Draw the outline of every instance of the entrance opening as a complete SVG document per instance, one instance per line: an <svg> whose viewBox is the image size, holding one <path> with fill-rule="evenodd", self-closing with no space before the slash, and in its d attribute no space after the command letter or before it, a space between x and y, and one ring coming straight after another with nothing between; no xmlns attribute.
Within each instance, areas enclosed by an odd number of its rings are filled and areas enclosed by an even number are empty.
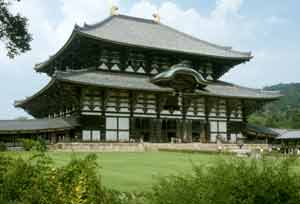
<svg viewBox="0 0 300 204"><path fill-rule="evenodd" d="M133 118L134 121L132 125L132 132L134 132L134 136L136 140L141 139L143 139L144 142L150 142L151 138L150 139L151 131L151 118Z"/></svg>
<svg viewBox="0 0 300 204"><path fill-rule="evenodd" d="M201 139L205 138L205 125L203 121L199 120L192 120L192 142L197 142L201 141Z"/></svg>
<svg viewBox="0 0 300 204"><path fill-rule="evenodd" d="M164 138L164 141L167 142L171 142L172 138L176 138L177 128L177 124L176 119L164 119L162 123L162 138Z"/></svg>

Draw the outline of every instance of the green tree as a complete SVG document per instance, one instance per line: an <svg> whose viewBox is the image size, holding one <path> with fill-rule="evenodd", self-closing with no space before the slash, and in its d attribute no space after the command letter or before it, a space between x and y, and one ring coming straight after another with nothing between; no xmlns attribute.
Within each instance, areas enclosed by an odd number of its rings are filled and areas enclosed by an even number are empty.
<svg viewBox="0 0 300 204"><path fill-rule="evenodd" d="M277 121L276 120L276 116L274 115L268 115L270 116L266 116L265 126L274 128L278 128Z"/></svg>
<svg viewBox="0 0 300 204"><path fill-rule="evenodd" d="M7 50L7 54L9 58L14 58L15 56L30 50L30 43L32 39L31 35L28 31L28 20L26 17L22 16L19 14L14 14L9 10L9 6L14 2L18 2L21 0L0 0L0 41L2 41L5 45Z"/></svg>
<svg viewBox="0 0 300 204"><path fill-rule="evenodd" d="M298 110L294 110L292 113L291 118L292 121L291 122L291 127L294 129L300 129L300 109L296 109Z"/></svg>

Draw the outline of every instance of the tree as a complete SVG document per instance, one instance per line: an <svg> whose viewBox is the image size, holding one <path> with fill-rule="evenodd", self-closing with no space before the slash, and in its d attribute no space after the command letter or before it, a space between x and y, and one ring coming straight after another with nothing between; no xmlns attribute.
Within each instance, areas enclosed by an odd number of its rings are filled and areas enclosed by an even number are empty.
<svg viewBox="0 0 300 204"><path fill-rule="evenodd" d="M13 13L9 11L9 6L11 5L12 1L16 1L18 2L21 0L0 0L0 41L2 41L5 45L7 50L7 54L9 58L14 58L15 56L30 50L31 49L30 44L32 37L30 33L28 31L28 18L24 17L19 14L13 14Z"/></svg>
<svg viewBox="0 0 300 204"><path fill-rule="evenodd" d="M294 109L294 110L291 114L291 120L292 118L291 124L291 128L296 129L300 129L300 109Z"/></svg>

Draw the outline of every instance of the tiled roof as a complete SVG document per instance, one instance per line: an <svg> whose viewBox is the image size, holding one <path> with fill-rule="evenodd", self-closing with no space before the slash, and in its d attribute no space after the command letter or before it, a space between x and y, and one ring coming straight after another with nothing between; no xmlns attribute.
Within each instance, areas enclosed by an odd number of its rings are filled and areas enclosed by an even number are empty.
<svg viewBox="0 0 300 204"><path fill-rule="evenodd" d="M174 29L161 23L158 23L152 20L143 19L139 18L122 15L115 15L117 16L112 16L97 24L93 25L86 25L83 27L77 27L78 31L93 37L105 40L122 44L145 47L154 48L171 51L176 51L193 54L225 58L235 58L250 59L252 53L235 51L226 47L213 44L199 39Z"/></svg>
<svg viewBox="0 0 300 204"><path fill-rule="evenodd" d="M276 139L282 140L295 139L300 139L300 130L289 130L283 133L278 137Z"/></svg>
<svg viewBox="0 0 300 204"><path fill-rule="evenodd" d="M206 92L200 91L197 92L203 94L230 98L233 97L243 98L256 99L274 99L278 98L282 96L279 91L265 91L261 89L257 89L249 88L221 81L217 81L211 83L205 88Z"/></svg>
<svg viewBox="0 0 300 204"><path fill-rule="evenodd" d="M57 73L55 77L59 80L68 82L81 84L86 85L91 85L103 87L124 89L135 90L152 91L161 92L171 92L174 90L170 88L161 87L152 83L151 82L149 77L142 75L131 74L121 73L115 73L99 71L84 71L86 72L70 73L65 73L61 72ZM195 94L212 96L245 98L260 99L275 99L281 96L279 92L273 91L263 91L259 89L255 89L247 88L224 82L218 81L214 82L209 82L207 86L202 90L197 90Z"/></svg>
<svg viewBox="0 0 300 204"><path fill-rule="evenodd" d="M66 119L58 118L56 119L42 119L22 120L0 120L0 133L16 132L27 131L25 132L36 131L48 131L60 129L71 129L77 126L77 124L75 120L71 119Z"/></svg>
<svg viewBox="0 0 300 204"><path fill-rule="evenodd" d="M252 57L251 52L243 52L232 50L231 47L220 46L197 38L177 30L161 23L158 23L152 20L145 19L122 15L114 15L94 25L89 25L85 24L83 28L76 25L71 36L62 48L54 55L44 62L36 64L35 69L39 71L49 64L53 60L60 55L78 34L83 36L121 45L138 47L183 53L217 58L234 59L245 61L250 60Z"/></svg>
<svg viewBox="0 0 300 204"><path fill-rule="evenodd" d="M277 136L280 134L278 133L271 128L269 128L257 125L246 123L245 130L247 131L254 132L260 134L273 136Z"/></svg>
<svg viewBox="0 0 300 204"><path fill-rule="evenodd" d="M77 83L87 85L92 85L110 88L126 89L133 90L153 91L162 92L170 92L174 89L168 88L163 88L154 84L150 82L150 78L148 76L142 75L131 74L123 73L115 73L99 71L85 71L83 72L71 73L57 72L54 77L59 80L73 83Z"/></svg>
<svg viewBox="0 0 300 204"><path fill-rule="evenodd" d="M171 88L166 87L162 87L151 83L151 79L149 76L136 74L113 72L104 71L96 70L92 71L86 70L85 71L67 72L56 72L53 77L51 81L43 88L38 92L32 96L27 98L24 100L16 101L15 104L16 107L23 107L24 104L43 94L57 82L65 82L73 84L84 85L96 86L106 88L111 88L127 90L143 91L156 92L174 92L175 90ZM280 92L274 91L265 91L258 89L254 89L238 86L233 84L220 81L208 81L207 86L202 89L198 89L192 94L197 95L201 95L218 97L231 98L258 99L269 100L273 100L277 99L281 96Z"/></svg>

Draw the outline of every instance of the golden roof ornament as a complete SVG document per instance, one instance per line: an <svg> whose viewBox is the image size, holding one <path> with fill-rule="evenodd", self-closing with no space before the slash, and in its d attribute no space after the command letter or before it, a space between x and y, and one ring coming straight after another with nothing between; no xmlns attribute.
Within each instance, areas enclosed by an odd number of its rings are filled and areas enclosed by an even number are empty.
<svg viewBox="0 0 300 204"><path fill-rule="evenodd" d="M110 15L113 16L118 15L118 10L120 9L116 6L112 6L110 10Z"/></svg>
<svg viewBox="0 0 300 204"><path fill-rule="evenodd" d="M160 16L158 12L153 14L154 20L156 23L160 23Z"/></svg>

